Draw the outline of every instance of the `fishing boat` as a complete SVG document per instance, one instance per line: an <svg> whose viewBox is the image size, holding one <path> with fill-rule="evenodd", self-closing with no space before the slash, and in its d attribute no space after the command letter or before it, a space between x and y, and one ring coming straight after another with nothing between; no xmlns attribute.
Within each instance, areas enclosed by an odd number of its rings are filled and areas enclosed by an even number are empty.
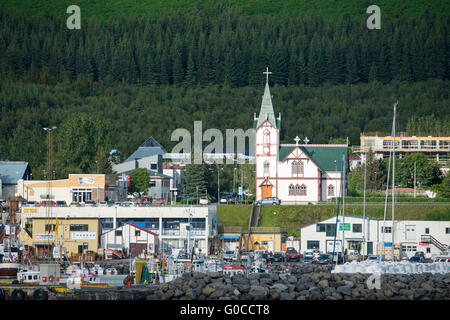
<svg viewBox="0 0 450 320"><path fill-rule="evenodd" d="M15 277L18 275L17 274L21 268L21 266L19 263L9 262L4 262L0 263L0 277Z"/></svg>
<svg viewBox="0 0 450 320"><path fill-rule="evenodd" d="M221 266L221 271L218 271L225 275L231 275L229 276L239 275L243 275L248 276L248 275L250 272L250 267L238 266L227 264L228 265Z"/></svg>

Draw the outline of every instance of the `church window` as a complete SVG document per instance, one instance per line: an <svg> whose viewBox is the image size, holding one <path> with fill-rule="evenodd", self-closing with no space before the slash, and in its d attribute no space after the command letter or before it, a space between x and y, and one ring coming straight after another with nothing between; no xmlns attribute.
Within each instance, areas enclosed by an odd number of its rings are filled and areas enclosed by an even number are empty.
<svg viewBox="0 0 450 320"><path fill-rule="evenodd" d="M264 165L264 173L265 175L269 175L269 172L270 166L269 162L265 162Z"/></svg>
<svg viewBox="0 0 450 320"><path fill-rule="evenodd" d="M300 188L300 195L307 195L307 187L305 185L301 185Z"/></svg>
<svg viewBox="0 0 450 320"><path fill-rule="evenodd" d="M328 196L334 196L334 187L333 185L329 185L328 188Z"/></svg>
<svg viewBox="0 0 450 320"><path fill-rule="evenodd" d="M297 163L295 160L292 164L292 174L297 174Z"/></svg>
<svg viewBox="0 0 450 320"><path fill-rule="evenodd" d="M289 195L295 195L294 185L291 184L289 187Z"/></svg>
<svg viewBox="0 0 450 320"><path fill-rule="evenodd" d="M300 195L300 186L297 184L295 187L295 193L296 195Z"/></svg>
<svg viewBox="0 0 450 320"><path fill-rule="evenodd" d="M297 167L298 165L298 174L303 174L303 162L299 161Z"/></svg>
<svg viewBox="0 0 450 320"><path fill-rule="evenodd" d="M263 134L263 153L266 154L270 154L270 132L267 130L265 130Z"/></svg>

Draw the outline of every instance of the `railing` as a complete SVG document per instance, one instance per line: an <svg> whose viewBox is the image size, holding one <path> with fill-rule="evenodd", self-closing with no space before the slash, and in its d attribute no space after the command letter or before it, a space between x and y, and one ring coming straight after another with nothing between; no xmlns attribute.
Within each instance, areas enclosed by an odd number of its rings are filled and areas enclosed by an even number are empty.
<svg viewBox="0 0 450 320"><path fill-rule="evenodd" d="M223 228L223 232L226 233L241 233L242 231L242 227L238 226L224 226Z"/></svg>
<svg viewBox="0 0 450 320"><path fill-rule="evenodd" d="M286 232L287 228L285 227L251 227L250 229L250 233L281 233Z"/></svg>
<svg viewBox="0 0 450 320"><path fill-rule="evenodd" d="M432 244L438 248L439 250L444 251L448 248L448 246L439 242L439 241L432 236L430 235L422 235L421 238L421 242L431 243Z"/></svg>

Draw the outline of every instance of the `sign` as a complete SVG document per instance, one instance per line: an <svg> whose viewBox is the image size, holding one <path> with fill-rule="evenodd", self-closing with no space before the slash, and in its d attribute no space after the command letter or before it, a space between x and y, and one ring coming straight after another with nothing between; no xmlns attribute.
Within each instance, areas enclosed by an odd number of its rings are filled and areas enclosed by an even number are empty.
<svg viewBox="0 0 450 320"><path fill-rule="evenodd" d="M242 196L242 187L239 187L238 192L239 196Z"/></svg>
<svg viewBox="0 0 450 320"><path fill-rule="evenodd" d="M419 245L422 246L429 246L429 243L423 242L419 242Z"/></svg>
<svg viewBox="0 0 450 320"><path fill-rule="evenodd" d="M350 225L350 223L344 223L344 227L344 231L349 231L351 230ZM342 226L343 224L341 223L340 222L339 231L342 231Z"/></svg>
<svg viewBox="0 0 450 320"><path fill-rule="evenodd" d="M384 245L386 247L392 247L392 242L385 242Z"/></svg>
<svg viewBox="0 0 450 320"><path fill-rule="evenodd" d="M22 208L22 213L25 214L33 214L38 213L38 208L24 208L26 207Z"/></svg>
<svg viewBox="0 0 450 320"><path fill-rule="evenodd" d="M96 240L96 232L72 232L71 235L71 239L74 240Z"/></svg>
<svg viewBox="0 0 450 320"><path fill-rule="evenodd" d="M53 240L53 234L35 234L34 239L37 240Z"/></svg>
<svg viewBox="0 0 450 320"><path fill-rule="evenodd" d="M94 184L94 178L92 177L81 177L77 178L79 179L79 184Z"/></svg>

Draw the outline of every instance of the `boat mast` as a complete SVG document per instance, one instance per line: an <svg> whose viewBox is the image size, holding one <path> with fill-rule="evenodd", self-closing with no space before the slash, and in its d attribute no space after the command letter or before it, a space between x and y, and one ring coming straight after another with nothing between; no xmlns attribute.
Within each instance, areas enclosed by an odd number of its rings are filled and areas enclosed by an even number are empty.
<svg viewBox="0 0 450 320"><path fill-rule="evenodd" d="M343 169L342 194L342 247L343 261L345 264L345 249L344 251L345 243L345 198L346 192L345 194L346 187L345 189L346 181L346 169L345 154L343 154L343 160L342 158L343 164Z"/></svg>
<svg viewBox="0 0 450 320"><path fill-rule="evenodd" d="M395 215L395 133L396 135L395 129L396 113L396 109L398 102L394 104L393 130L393 143L392 147L393 151L392 164L393 168L392 181L392 228L391 232L392 236L392 261L394 261L394 233L395 227L394 229Z"/></svg>
<svg viewBox="0 0 450 320"><path fill-rule="evenodd" d="M363 239L362 248L363 258L365 254L366 231L366 187L367 167L367 150L365 153L365 159L364 178L364 191L363 210L363 225L362 229L363 233Z"/></svg>

